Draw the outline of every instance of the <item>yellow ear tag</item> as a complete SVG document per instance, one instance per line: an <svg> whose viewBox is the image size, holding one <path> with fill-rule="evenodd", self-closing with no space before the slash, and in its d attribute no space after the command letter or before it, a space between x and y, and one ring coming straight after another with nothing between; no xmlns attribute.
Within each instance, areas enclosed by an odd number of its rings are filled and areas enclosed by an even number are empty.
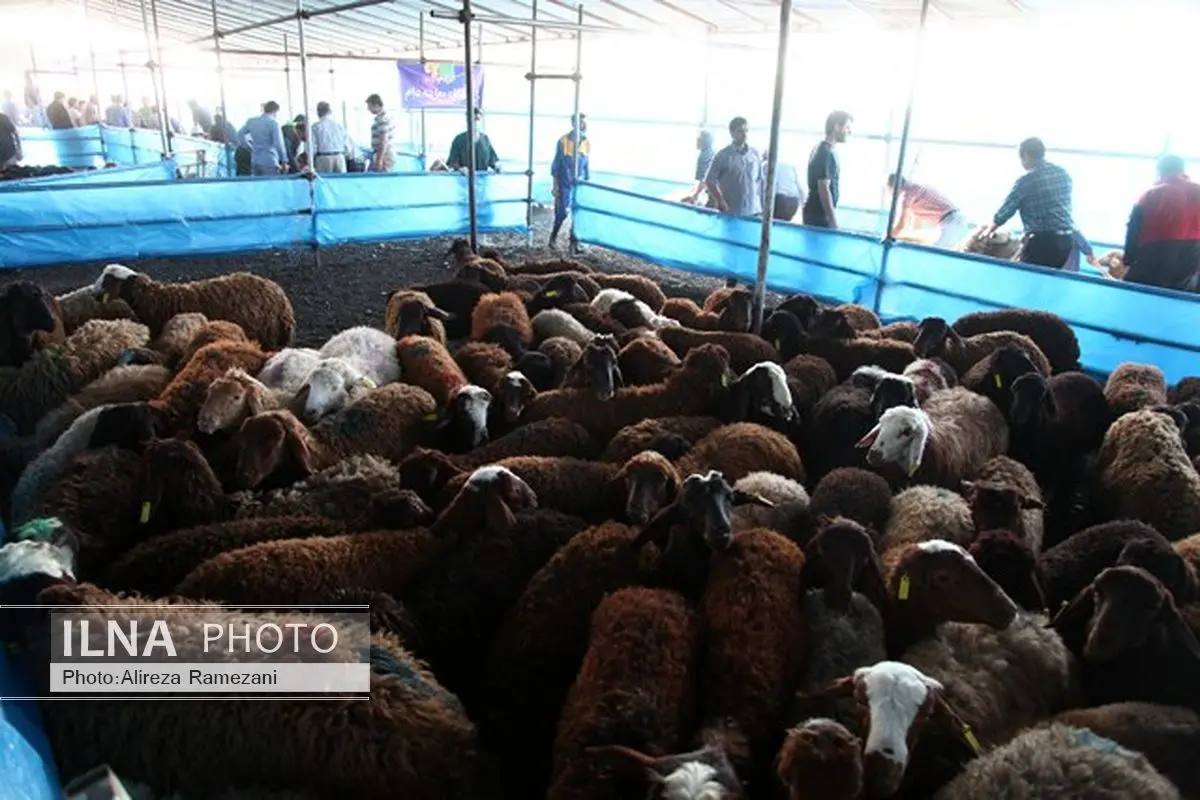
<svg viewBox="0 0 1200 800"><path fill-rule="evenodd" d="M905 602L909 597L911 581L908 575L902 575L899 582L897 594L897 599Z"/></svg>
<svg viewBox="0 0 1200 800"><path fill-rule="evenodd" d="M439 418L437 412L431 412L423 417L423 420L429 422L435 421Z"/></svg>
<svg viewBox="0 0 1200 800"><path fill-rule="evenodd" d="M109 294L108 292L104 292L101 297L101 302L106 304L109 300Z"/></svg>
<svg viewBox="0 0 1200 800"><path fill-rule="evenodd" d="M721 377L721 384L723 388L728 388L730 384L730 380L727 374L723 373Z"/></svg>
<svg viewBox="0 0 1200 800"><path fill-rule="evenodd" d="M558 296L559 292L556 290L551 290L544 293L545 298L553 298Z"/></svg>
<svg viewBox="0 0 1200 800"><path fill-rule="evenodd" d="M774 340L774 345L777 350L781 350L781 340L777 338L777 339Z"/></svg>
<svg viewBox="0 0 1200 800"><path fill-rule="evenodd" d="M1001 376L997 374L994 377L995 386L999 389L1003 389L1003 382Z"/></svg>
<svg viewBox="0 0 1200 800"><path fill-rule="evenodd" d="M361 384L365 387L369 389L373 389L377 388L376 384L371 378L367 377L363 377L361 380Z"/></svg>
<svg viewBox="0 0 1200 800"><path fill-rule="evenodd" d="M139 524L145 524L149 521L151 513L151 503L148 501L144 501L141 506L141 511L139 519Z"/></svg>
<svg viewBox="0 0 1200 800"><path fill-rule="evenodd" d="M913 477L920 467L920 463L915 463L908 469L908 477Z"/></svg>
<svg viewBox="0 0 1200 800"><path fill-rule="evenodd" d="M971 729L969 725L964 725L962 732L963 738L977 756L981 754L982 750L980 743Z"/></svg>

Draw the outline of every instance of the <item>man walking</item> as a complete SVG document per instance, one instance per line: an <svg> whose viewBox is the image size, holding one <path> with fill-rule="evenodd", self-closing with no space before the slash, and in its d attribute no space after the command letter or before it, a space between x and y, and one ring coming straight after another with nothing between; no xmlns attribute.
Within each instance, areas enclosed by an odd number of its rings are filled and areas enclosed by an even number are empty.
<svg viewBox="0 0 1200 800"><path fill-rule="evenodd" d="M990 225L986 226L980 233L981 238L988 236L1019 212L1027 239L1019 261L1062 270L1075 244L1075 227L1072 214L1072 179L1062 167L1045 161L1045 144L1038 138L1028 138L1019 145L1019 156L1026 173L1018 179Z"/></svg>
<svg viewBox="0 0 1200 800"><path fill-rule="evenodd" d="M395 130L391 117L386 113L381 97L377 94L371 94L367 99L367 109L375 116L371 128L372 161L369 167L369 171L376 172L389 172L393 170L395 162L393 147L393 142Z"/></svg>
<svg viewBox="0 0 1200 800"><path fill-rule="evenodd" d="M1159 159L1157 167L1159 181L1140 198L1134 206L1128 223L1123 260L1128 269L1125 278L1127 282L1193 292L1200 291L1200 186L1186 176L1184 160L1178 156L1168 155Z"/></svg>
<svg viewBox="0 0 1200 800"><path fill-rule="evenodd" d="M572 130L558 139L551 170L555 200L555 211L554 222L548 245L553 249L557 247L557 236L570 211L576 178L583 181L590 180L590 143L586 136L587 126L586 115L580 114L572 122ZM570 235L571 250L579 249L573 228ZM575 138L577 134L579 139L578 154L575 149Z"/></svg>
<svg viewBox="0 0 1200 800"><path fill-rule="evenodd" d="M964 214L950 200L933 188L907 180L893 173L888 176L887 185L890 192L901 192L901 212L891 233L894 239L915 219L922 221L938 230L938 237L929 244L934 247L949 248L959 244L968 234L968 223Z"/></svg>
<svg viewBox="0 0 1200 800"><path fill-rule="evenodd" d="M744 117L736 117L729 122L729 130L732 142L714 155L706 179L706 185L718 211L738 216L756 216L762 213L763 173L762 158L756 149L748 145L748 123Z"/></svg>
<svg viewBox="0 0 1200 800"><path fill-rule="evenodd" d="M474 113L475 123L475 166L478 171L485 171L492 170L499 172L498 156L492 145L488 136L481 130L482 116L480 109L476 108ZM452 143L446 164L447 168L452 170L467 169L469 164L470 152L468 148L468 132L464 131L456 136Z"/></svg>
<svg viewBox="0 0 1200 800"><path fill-rule="evenodd" d="M331 108L328 102L322 101L317 104L318 121L312 126L310 137L314 159L313 168L316 173L345 173L347 169L348 142L345 130L331 115Z"/></svg>
<svg viewBox="0 0 1200 800"><path fill-rule="evenodd" d="M805 225L834 229L838 228L836 210L840 193L840 165L835 149L837 144L844 143L851 132L852 115L844 111L834 111L828 115L825 125L825 137L810 154L807 171L808 196L804 206L802 220Z"/></svg>
<svg viewBox="0 0 1200 800"><path fill-rule="evenodd" d="M276 118L280 105L274 101L269 101L263 105L263 114L249 119L238 133L239 139L251 149L251 174L255 176L270 176L286 172L288 168L287 153L280 126Z"/></svg>

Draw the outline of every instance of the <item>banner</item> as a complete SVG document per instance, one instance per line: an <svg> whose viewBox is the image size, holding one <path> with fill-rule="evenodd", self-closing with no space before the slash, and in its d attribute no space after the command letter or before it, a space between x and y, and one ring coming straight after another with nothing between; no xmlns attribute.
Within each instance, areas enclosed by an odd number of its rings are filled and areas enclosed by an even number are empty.
<svg viewBox="0 0 1200 800"><path fill-rule="evenodd" d="M406 60L399 60L397 64L400 75L402 106L406 109L461 109L466 107L466 74L463 65L455 63ZM476 108L482 107L483 89L483 67L475 64L472 69L473 88Z"/></svg>

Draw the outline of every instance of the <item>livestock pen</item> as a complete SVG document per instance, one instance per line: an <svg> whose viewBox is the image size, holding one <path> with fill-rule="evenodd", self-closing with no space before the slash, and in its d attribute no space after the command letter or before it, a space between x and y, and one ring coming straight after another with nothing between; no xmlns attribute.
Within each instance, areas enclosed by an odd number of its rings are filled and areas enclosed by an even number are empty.
<svg viewBox="0 0 1200 800"><path fill-rule="evenodd" d="M224 0L210 4L176 0L148 0L156 16L146 30L154 91L166 109L170 76L161 53L173 41L211 40L217 59L274 57L273 40L258 37L264 27L296 24L300 50L283 56L300 60L303 99L297 108L311 114L315 65L351 47L335 20L369 32L393 4L405 36L372 33L387 54L368 57L390 64L398 57L425 58L426 37L443 44L475 38L491 52L509 53L540 32L561 35L563 72L540 76L536 55L527 68L511 64L488 75L508 74L508 99L530 79L529 113L488 109L490 133L518 153L528 144L528 157L506 159L500 175L426 173L431 153L461 127L461 112L405 112L409 155L397 173L239 178L232 175L226 148L176 135L164 131L119 131L101 127L25 135L28 159L91 168L110 161L126 166L22 183L0 189L0 266L9 278L35 280L57 293L89 284L104 264L118 260L159 278L189 280L247 268L284 284L296 305L299 344L315 346L351 324L381 324L382 294L396 286L435 280L443 271L451 237L487 235L489 244L539 257L550 255L526 237L544 241L550 180L535 150L559 135L570 112L600 105L583 74L603 73L604 61L581 61L578 52L588 38L631 34L624 47L635 47L657 28L690 20L697 33L681 47L702 52L704 78L711 58L737 59L752 50L737 39L782 25L801 44L812 20L866 14L893 26L922 29L930 13L985 18L1007 2L848 3L852 10L831 12L825 2L671 4L663 2L542 6L507 1L460 9L427 3L259 3L254 9ZM844 231L726 216L676 202L690 187L684 157L657 171L663 146L655 143L580 186L572 201L572 224L586 263L601 270L642 273L696 300L727 278L782 294L807 293L826 301L864 305L886 322L937 317L951 320L980 309L1037 308L1061 316L1078 335L1083 368L1102 377L1128 361L1156 364L1171 384L1196 372L1200 354L1197 296L1124 284L1089 273L1071 274L902 242L887 234L896 211L868 180L848 188ZM0 705L0 769L30 798L56 796L57 777L39 735L32 702L7 700ZM909 174L904 152L915 152L923 174L936 173L937 149L966 146L951 135L919 137L907 121L897 134L890 118L856 150L887 171ZM801 156L816 133L802 126L781 130L782 99L804 98L805 87L786 90L776 87L771 145ZM722 108L693 86L680 88L703 111L667 129L685 142L698 126L723 126ZM612 116L610 148L634 152L652 135L647 122ZM1120 240L1111 219L1093 213L1096 245L1116 246ZM118 22L141 24L137 5L120 1L113 5ZM4 697L25 696L8 685L14 673L0 661ZM899 62L907 64L922 47L917 38L900 48ZM1119 157L1144 166L1155 151ZM470 48L446 60L472 61ZM749 91L765 95L766 79ZM778 56L786 64L786 38Z"/></svg>

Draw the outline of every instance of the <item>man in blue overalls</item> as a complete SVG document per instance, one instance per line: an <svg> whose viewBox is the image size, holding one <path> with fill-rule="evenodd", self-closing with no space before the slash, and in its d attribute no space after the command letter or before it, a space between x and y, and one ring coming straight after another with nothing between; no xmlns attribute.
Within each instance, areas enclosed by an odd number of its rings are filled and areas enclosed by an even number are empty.
<svg viewBox="0 0 1200 800"><path fill-rule="evenodd" d="M590 180L589 160L590 144L586 137L587 126L586 115L581 114L572 122L578 127L579 147L578 169L576 174L575 143L576 128L572 128L571 132L561 137L557 142L555 155L551 167L555 200L555 213L554 222L548 246L555 248L558 234L569 213L577 174L579 180ZM573 229L570 235L571 249L576 250L578 246Z"/></svg>

